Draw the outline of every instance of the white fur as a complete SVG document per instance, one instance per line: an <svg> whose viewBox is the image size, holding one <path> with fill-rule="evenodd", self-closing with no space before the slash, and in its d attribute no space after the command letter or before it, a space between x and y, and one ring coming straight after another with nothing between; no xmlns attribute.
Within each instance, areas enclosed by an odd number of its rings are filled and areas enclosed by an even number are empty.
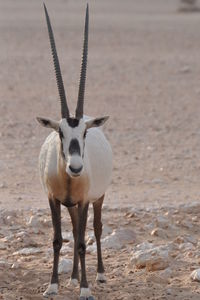
<svg viewBox="0 0 200 300"><path fill-rule="evenodd" d="M55 284L50 284L46 290L43 294L44 297L47 298L50 296L55 295L58 293L58 284L54 283Z"/></svg>
<svg viewBox="0 0 200 300"><path fill-rule="evenodd" d="M105 273L97 273L96 281L101 281L99 282L103 281L106 282L106 278L104 274Z"/></svg>
<svg viewBox="0 0 200 300"><path fill-rule="evenodd" d="M89 288L81 288L80 295L80 297L87 297L91 296L91 292Z"/></svg>
<svg viewBox="0 0 200 300"><path fill-rule="evenodd" d="M81 176L86 174L89 180L89 189L85 197L88 202L93 202L100 198L105 192L110 182L112 169L112 149L100 127L89 128L86 136L84 154L82 162L83 164L83 169ZM39 161L41 180L47 194L51 193L51 186L48 185L49 177L54 177L58 176L59 166L58 162L60 153L60 143L58 133L53 131L46 139L41 149ZM67 152L70 140L67 136L78 139L81 147L81 151L83 151L82 135L86 126L84 122L90 118L84 116L84 120L80 120L80 126L70 129L65 119L60 120L60 126L65 136L64 143L64 151ZM82 158L73 155L72 161L75 167L80 166ZM65 168L67 171L67 161Z"/></svg>

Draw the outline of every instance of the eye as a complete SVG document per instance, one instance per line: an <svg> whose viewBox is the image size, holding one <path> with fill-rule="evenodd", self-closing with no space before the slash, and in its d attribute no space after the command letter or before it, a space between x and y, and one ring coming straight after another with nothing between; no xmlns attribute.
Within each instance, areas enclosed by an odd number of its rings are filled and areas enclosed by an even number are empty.
<svg viewBox="0 0 200 300"><path fill-rule="evenodd" d="M61 140L65 137L64 136L62 131L59 127L59 136Z"/></svg>

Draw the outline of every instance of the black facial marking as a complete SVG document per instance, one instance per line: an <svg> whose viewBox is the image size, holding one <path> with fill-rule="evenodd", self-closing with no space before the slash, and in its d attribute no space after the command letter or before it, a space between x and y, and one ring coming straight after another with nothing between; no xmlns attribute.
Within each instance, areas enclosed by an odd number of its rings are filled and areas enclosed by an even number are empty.
<svg viewBox="0 0 200 300"><path fill-rule="evenodd" d="M59 134L61 145L61 153L63 158L65 159L65 155L63 149L63 144L62 140L64 137L62 130L59 128Z"/></svg>
<svg viewBox="0 0 200 300"><path fill-rule="evenodd" d="M69 154L71 155L75 154L75 153L80 155L80 148L79 143L77 139L72 139L70 143L69 150Z"/></svg>
<svg viewBox="0 0 200 300"><path fill-rule="evenodd" d="M79 119L73 118L67 118L67 122L69 126L73 128L78 127L79 123Z"/></svg>

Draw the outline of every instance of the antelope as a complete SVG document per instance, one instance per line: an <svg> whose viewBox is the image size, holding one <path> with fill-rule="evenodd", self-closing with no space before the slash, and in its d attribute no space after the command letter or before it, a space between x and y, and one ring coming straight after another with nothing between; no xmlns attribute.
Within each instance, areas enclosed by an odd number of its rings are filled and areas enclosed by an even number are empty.
<svg viewBox="0 0 200 300"><path fill-rule="evenodd" d="M70 115L66 99L65 91L51 23L45 3L44 8L57 83L61 107L61 121L56 121L41 117L37 117L37 121L44 127L53 129L53 131L49 134L41 148L39 159L39 168L41 181L48 198L51 212L53 228L53 251L54 255L53 264L53 268L50 282L43 296L48 297L58 293L58 267L60 250L62 246L61 217L61 205L67 206L71 220L73 229L74 245L73 266L70 280L70 284L77 285L79 281L79 259L81 264L80 297L81 300L93 300L86 276L85 259L86 250L85 235L89 203L93 204L94 217L93 224L97 247L97 275L96 280L101 283L106 281L102 257L101 246L102 222L101 220L102 208L105 192L110 182L112 169L112 152L110 144L105 137L101 127L107 120L109 116L94 118L88 117L83 114L85 85L87 64L88 42L89 12L88 3L86 9L83 48L79 87L79 91L75 116Z"/></svg>

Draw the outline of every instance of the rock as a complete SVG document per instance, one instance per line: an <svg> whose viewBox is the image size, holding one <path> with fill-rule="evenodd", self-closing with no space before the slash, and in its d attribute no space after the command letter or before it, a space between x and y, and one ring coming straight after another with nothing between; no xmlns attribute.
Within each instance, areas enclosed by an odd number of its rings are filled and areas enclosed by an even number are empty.
<svg viewBox="0 0 200 300"><path fill-rule="evenodd" d="M179 249L181 250L188 251L194 249L194 245L192 243L186 242L187 243L183 243L179 245Z"/></svg>
<svg viewBox="0 0 200 300"><path fill-rule="evenodd" d="M91 245L87 246L86 250L87 252L88 253L92 253L90 254L98 252L97 251L97 247L96 242Z"/></svg>
<svg viewBox="0 0 200 300"><path fill-rule="evenodd" d="M132 253L131 262L133 264L138 268L142 268L146 267L147 270L150 271L162 270L166 268L169 264L169 252L171 249L171 245L165 246L158 246L156 247L152 245L153 246L149 249L137 250L136 251Z"/></svg>
<svg viewBox="0 0 200 300"><path fill-rule="evenodd" d="M24 248L22 249L17 251L12 254L15 255L26 255L24 256L28 255L32 255L43 252L39 249L37 248Z"/></svg>
<svg viewBox="0 0 200 300"><path fill-rule="evenodd" d="M155 184L162 184L165 182L163 180L159 178L156 178L152 180L152 183Z"/></svg>
<svg viewBox="0 0 200 300"><path fill-rule="evenodd" d="M153 271L162 270L168 267L169 263L168 259L167 261L163 260L164 259L160 257L156 258L158 259L154 258L151 260L146 262L146 270L149 271Z"/></svg>
<svg viewBox="0 0 200 300"><path fill-rule="evenodd" d="M187 66L183 66L180 70L181 73L187 73L191 72L191 68L190 67L186 65Z"/></svg>
<svg viewBox="0 0 200 300"><path fill-rule="evenodd" d="M41 231L42 227L42 225L40 221L38 216L36 215L32 215L27 223L27 225L31 228L33 232L37 234L38 233Z"/></svg>
<svg viewBox="0 0 200 300"><path fill-rule="evenodd" d="M86 245L92 245L95 241L95 239L93 238L88 238L87 243L86 241Z"/></svg>
<svg viewBox="0 0 200 300"><path fill-rule="evenodd" d="M159 237L165 239L169 237L169 236L166 231L165 231L161 228L156 228L152 230L151 235L154 236Z"/></svg>
<svg viewBox="0 0 200 300"><path fill-rule="evenodd" d="M103 239L102 240L102 247L105 248L110 248L118 250L120 249L129 243L135 243L136 241L136 236L135 232L131 229L119 228L121 229L114 230L111 235L108 236Z"/></svg>
<svg viewBox="0 0 200 300"><path fill-rule="evenodd" d="M19 267L19 263L18 262L14 262L11 267L13 269L18 269Z"/></svg>
<svg viewBox="0 0 200 300"><path fill-rule="evenodd" d="M72 271L72 266L73 264L71 259L62 259L59 264L58 269L58 274L63 274L68 273Z"/></svg>
<svg viewBox="0 0 200 300"><path fill-rule="evenodd" d="M151 243L147 242L143 242L143 243L136 245L135 249L136 251L143 250L153 249L154 247L155 246Z"/></svg>
<svg viewBox="0 0 200 300"><path fill-rule="evenodd" d="M63 245L60 252L63 256L64 255L72 252L72 247L69 247L69 244L65 245Z"/></svg>
<svg viewBox="0 0 200 300"><path fill-rule="evenodd" d="M0 189L8 188L6 187L8 186L4 183L0 183Z"/></svg>
<svg viewBox="0 0 200 300"><path fill-rule="evenodd" d="M107 225L103 225L102 238L106 237L107 236L112 233L112 228L111 227Z"/></svg>
<svg viewBox="0 0 200 300"><path fill-rule="evenodd" d="M169 279L161 276L159 275L160 276L153 274L155 273L152 273L148 275L146 279L148 283L149 282L153 282L159 284L169 284Z"/></svg>
<svg viewBox="0 0 200 300"><path fill-rule="evenodd" d="M1 261L0 259L0 268L9 268L11 264L7 262L7 261L2 259Z"/></svg>
<svg viewBox="0 0 200 300"><path fill-rule="evenodd" d="M168 229L169 225L169 219L165 217L161 216L158 216L155 221L157 227L163 228L164 229Z"/></svg>
<svg viewBox="0 0 200 300"><path fill-rule="evenodd" d="M200 269L197 269L193 271L190 276L191 280L194 281L200 282Z"/></svg>
<svg viewBox="0 0 200 300"><path fill-rule="evenodd" d="M62 234L63 242L67 242L72 241L73 242L74 241L73 237L73 233L71 232L63 232Z"/></svg>
<svg viewBox="0 0 200 300"><path fill-rule="evenodd" d="M4 242L0 241L0 250L6 250L7 248L7 247Z"/></svg>
<svg viewBox="0 0 200 300"><path fill-rule="evenodd" d="M33 217L32 215L27 223L27 225L32 226L30 227L34 227L38 226L39 223L38 218L38 217L33 215Z"/></svg>

